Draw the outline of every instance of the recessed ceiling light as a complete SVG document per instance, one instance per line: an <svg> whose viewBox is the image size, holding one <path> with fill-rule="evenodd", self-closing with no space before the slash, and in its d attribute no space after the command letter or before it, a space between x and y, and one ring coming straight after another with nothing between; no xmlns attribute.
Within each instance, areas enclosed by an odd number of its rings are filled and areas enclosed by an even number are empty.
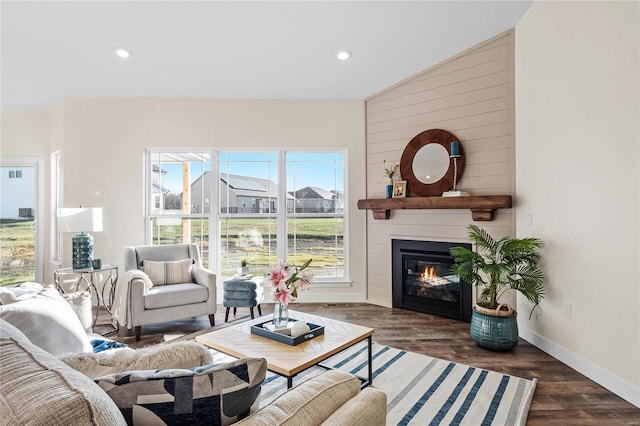
<svg viewBox="0 0 640 426"><path fill-rule="evenodd" d="M339 52L338 51L337 58L342 61L348 60L351 56L351 52L347 50L343 50Z"/></svg>
<svg viewBox="0 0 640 426"><path fill-rule="evenodd" d="M131 53L128 49L121 47L118 47L114 48L114 51L118 57L125 59L130 58L132 54Z"/></svg>

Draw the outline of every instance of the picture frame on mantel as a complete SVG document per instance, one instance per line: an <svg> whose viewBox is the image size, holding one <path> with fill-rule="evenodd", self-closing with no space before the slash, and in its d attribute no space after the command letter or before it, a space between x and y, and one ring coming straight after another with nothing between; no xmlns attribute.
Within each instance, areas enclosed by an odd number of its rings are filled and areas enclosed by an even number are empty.
<svg viewBox="0 0 640 426"><path fill-rule="evenodd" d="M402 198L406 197L407 180L403 180L402 181L398 181L394 182L393 189L393 198Z"/></svg>

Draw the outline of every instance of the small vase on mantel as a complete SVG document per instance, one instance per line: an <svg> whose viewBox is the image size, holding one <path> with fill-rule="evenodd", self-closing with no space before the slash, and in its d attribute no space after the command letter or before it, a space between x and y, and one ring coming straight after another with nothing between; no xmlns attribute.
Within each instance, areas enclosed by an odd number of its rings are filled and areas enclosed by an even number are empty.
<svg viewBox="0 0 640 426"><path fill-rule="evenodd" d="M283 327L288 324L289 318L288 307L277 300L274 305L273 322L276 327Z"/></svg>
<svg viewBox="0 0 640 426"><path fill-rule="evenodd" d="M393 194L393 183L391 180L391 183L386 186L386 198L392 198Z"/></svg>

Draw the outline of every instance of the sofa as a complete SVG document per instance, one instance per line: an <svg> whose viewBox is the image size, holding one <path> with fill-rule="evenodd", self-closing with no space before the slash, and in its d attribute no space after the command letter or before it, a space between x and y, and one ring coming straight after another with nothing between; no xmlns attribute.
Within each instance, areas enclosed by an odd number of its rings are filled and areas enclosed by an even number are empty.
<svg viewBox="0 0 640 426"><path fill-rule="evenodd" d="M17 327L30 322L16 320L26 308L18 309L14 303L34 304L35 298L0 306L0 413L0 424L23 425L58 425L197 424L280 425L384 425L386 421L386 394L370 387L360 391L360 380L342 371L328 371L310 379L287 391L264 407L259 407L260 386L266 375L266 360L259 358L247 358L223 364L212 364L210 351L195 341L170 342L135 350L128 348L111 349L97 353L87 350L77 352L53 354L46 350L48 342L37 339L37 329L28 331L34 342ZM61 333L60 340L68 340L62 325L51 327ZM75 326L84 332L76 316L77 324L67 324L67 328ZM65 305L57 305L58 311L66 311ZM41 329L39 334L48 333L48 329ZM73 322L68 315L63 317L69 322Z"/></svg>

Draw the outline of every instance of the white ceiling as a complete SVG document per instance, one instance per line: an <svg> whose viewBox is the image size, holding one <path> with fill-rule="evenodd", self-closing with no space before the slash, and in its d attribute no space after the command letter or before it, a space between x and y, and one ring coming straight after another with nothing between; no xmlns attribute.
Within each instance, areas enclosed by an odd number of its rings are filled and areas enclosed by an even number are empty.
<svg viewBox="0 0 640 426"><path fill-rule="evenodd" d="M1 109L47 109L65 97L146 97L286 99L364 99L474 45L515 26L532 1L362 1L348 2L328 1L256 2L234 1L42 1L5 1L0 2L1 23ZM134 54L128 62L117 58L112 50L117 46L128 47ZM335 56L340 49L348 49L354 54L349 61L339 62Z"/></svg>

